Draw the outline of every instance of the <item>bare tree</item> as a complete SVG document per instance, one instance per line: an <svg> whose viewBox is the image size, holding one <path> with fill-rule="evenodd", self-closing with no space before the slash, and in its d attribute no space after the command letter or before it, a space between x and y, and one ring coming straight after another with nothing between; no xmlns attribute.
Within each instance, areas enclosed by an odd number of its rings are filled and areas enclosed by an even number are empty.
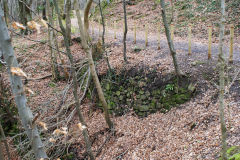
<svg viewBox="0 0 240 160"><path fill-rule="evenodd" d="M124 34L123 41L124 47L123 51L124 57L124 61L127 62L126 49L126 39L128 30L127 26L127 22L126 7L126 2L127 1L123 0L123 4L124 16L124 26L125 26L124 30Z"/></svg>
<svg viewBox="0 0 240 160"><path fill-rule="evenodd" d="M73 93L75 100L76 108L79 118L80 121L82 125L87 126L80 109L80 104L78 94L78 84L76 75L75 70L73 64L73 56L72 56L68 41L68 37L65 29L62 23L61 17L59 15L60 12L57 4L56 0L53 0L55 7L56 13L58 14L58 18L59 24L63 34L65 46L66 47L67 55L69 59L71 67L71 71L73 78L73 84L74 86ZM91 160L94 160L95 158L91 149L91 144L87 128L83 128L82 131L86 145L86 149L89 156Z"/></svg>
<svg viewBox="0 0 240 160"><path fill-rule="evenodd" d="M87 39L87 34L84 30L83 24L81 19L79 6L77 2L77 0L75 0L74 6L76 7L76 11L78 22L81 38L82 38L81 41L82 46L87 54L89 66L90 66L91 75L92 75L95 86L96 86L99 98L103 106L105 118L107 124L110 129L113 129L114 127L112 122L110 118L108 107L106 100L104 96L100 82L97 75L94 63L92 56L92 48L89 47Z"/></svg>
<svg viewBox="0 0 240 160"><path fill-rule="evenodd" d="M31 142L31 145L35 155L36 159L45 158L47 158L47 156L42 142L36 126L34 123L33 119L33 115L29 107L27 107L27 103L26 105L27 100L25 95L21 77L18 76L11 73L10 69L13 67L18 67L18 63L14 54L14 52L13 48L11 44L11 39L9 35L8 29L4 21L3 20L3 12L1 6L0 8L0 45L2 46L3 56L6 61L8 67L8 71L10 79L12 90L16 104L18 108L19 117L20 117L23 126L26 131L27 135Z"/></svg>
<svg viewBox="0 0 240 160"><path fill-rule="evenodd" d="M176 50L175 50L173 42L170 35L169 26L167 22L166 16L165 5L165 0L161 0L160 5L161 3L161 7L162 17L165 29L165 32L167 39L170 51L173 61L175 69L176 74L177 76L181 76L182 74L179 67L177 60L176 54Z"/></svg>
<svg viewBox="0 0 240 160"><path fill-rule="evenodd" d="M227 137L225 120L224 111L224 106L225 106L224 102L225 84L225 75L224 70L226 66L224 57L223 53L223 49L224 33L226 20L225 19L225 0L221 0L221 17L220 26L219 45L219 59L218 63L219 69L219 85L220 83L219 90L219 102L220 120L221 125L222 143L222 160L227 160L227 146L226 139Z"/></svg>

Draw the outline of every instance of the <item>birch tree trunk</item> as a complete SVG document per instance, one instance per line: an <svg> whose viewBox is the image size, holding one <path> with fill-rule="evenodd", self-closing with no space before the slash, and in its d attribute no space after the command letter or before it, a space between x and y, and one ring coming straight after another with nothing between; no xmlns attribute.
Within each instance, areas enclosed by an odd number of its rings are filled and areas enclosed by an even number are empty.
<svg viewBox="0 0 240 160"><path fill-rule="evenodd" d="M161 9L163 22L164 24L165 32L167 39L170 51L173 61L176 74L176 75L180 77L182 74L179 68L179 67L176 56L176 50L175 50L173 42L170 36L169 26L167 22L166 16L165 5L165 0L161 0Z"/></svg>
<svg viewBox="0 0 240 160"><path fill-rule="evenodd" d="M50 27L48 27L48 35L49 45L51 46L50 49L51 62L52 64L51 63L52 69L52 77L54 80L58 80L60 77L59 70L58 72L57 59L56 50L52 49L55 48L57 48L54 42L55 42L54 37L55 39L54 34L54 30ZM52 26L54 26L53 15L52 9L50 7L50 1L48 0L46 0L46 8L48 15L49 24Z"/></svg>
<svg viewBox="0 0 240 160"><path fill-rule="evenodd" d="M83 24L81 18L80 12L79 5L77 2L77 0L74 1L74 2L76 9L76 13L78 21L79 28L81 37L82 38L81 41L82 46L87 54L89 66L90 66L91 75L92 75L95 86L96 86L99 98L103 106L105 119L107 124L109 128L110 129L114 129L114 127L109 115L109 112L107 103L105 99L104 94L102 90L100 82L97 75L94 63L92 56L92 50L89 46L87 40L87 36L85 35L89 33L84 32L84 29Z"/></svg>
<svg viewBox="0 0 240 160"><path fill-rule="evenodd" d="M124 31L123 43L124 47L123 51L124 61L127 62L126 49L126 39L128 30L127 26L127 22L126 9L126 2L127 1L123 0L123 4L124 16L124 28L125 26Z"/></svg>
<svg viewBox="0 0 240 160"><path fill-rule="evenodd" d="M41 140L37 129L35 125L33 123L32 125L33 116L31 111L29 107L27 107L27 103L26 105L27 100L25 95L21 78L19 76L11 74L10 69L12 67L18 67L18 63L14 54L13 48L11 44L11 39L9 35L8 29L4 21L3 20L3 12L1 6L0 8L0 45L2 46L3 56L7 64L11 85L12 91L18 110L19 116L21 120L23 126L26 131L28 137L31 142L31 145L35 155L36 159L45 158L47 158L46 152L45 152L43 144Z"/></svg>
<svg viewBox="0 0 240 160"><path fill-rule="evenodd" d="M69 44L68 37L66 33L66 31L62 23L62 21L59 13L60 13L56 0L53 0L55 7L56 12L58 15L58 19L60 27L63 33L64 41L66 49L67 55L69 59L71 67L71 71L73 79L73 88L74 86L73 93L74 97L76 106L77 114L78 112L79 119L82 125L87 126L80 109L80 104L78 94L78 84L76 75L75 70L73 64L73 56L72 56ZM83 128L82 131L84 138L86 146L86 149L89 156L91 160L94 160L95 158L91 149L91 144L87 128Z"/></svg>
<svg viewBox="0 0 240 160"><path fill-rule="evenodd" d="M223 52L223 43L224 39L225 21L226 23L225 16L225 0L221 0L221 17L220 26L219 45L219 60L218 64L219 68L219 85L220 83L219 90L219 102L220 120L221 125L222 143L222 152L221 157L222 155L222 160L227 160L227 146L226 139L227 137L225 120L224 113L224 106L225 106L224 102L225 84L225 75L224 70L226 66L224 57Z"/></svg>

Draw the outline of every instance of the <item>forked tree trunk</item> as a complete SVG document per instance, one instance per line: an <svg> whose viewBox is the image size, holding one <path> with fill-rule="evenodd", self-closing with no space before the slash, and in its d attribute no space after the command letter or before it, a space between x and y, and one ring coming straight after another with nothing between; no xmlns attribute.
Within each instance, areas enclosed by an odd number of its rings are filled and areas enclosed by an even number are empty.
<svg viewBox="0 0 240 160"><path fill-rule="evenodd" d="M76 13L78 21L79 28L81 37L81 42L82 46L87 54L89 66L90 66L91 75L92 75L95 86L96 86L99 98L103 106L105 118L107 124L109 128L110 129L114 129L113 123L112 122L110 118L107 102L106 102L103 91L102 90L100 82L97 75L94 63L92 56L92 50L89 46L87 40L87 36L85 35L89 33L84 32L84 29L83 24L81 19L79 6L77 2L77 0L74 1L74 5L76 8Z"/></svg>
<svg viewBox="0 0 240 160"><path fill-rule="evenodd" d="M73 79L73 93L75 101L77 113L78 113L79 119L82 125L87 126L80 109L80 104L78 94L78 84L73 62L73 57L71 53L70 47L68 41L69 43L68 37L66 33L66 31L62 23L62 21L59 13L60 13L56 0L53 0L55 7L56 13L58 14L58 18L59 24L63 34L65 46L66 48L67 55L69 59L71 67L71 71ZM89 156L91 160L94 160L95 158L91 149L91 144L87 128L83 128L82 131L84 138L86 146L86 149Z"/></svg>
<svg viewBox="0 0 240 160"><path fill-rule="evenodd" d="M60 75L58 70L57 59L57 55L56 50L55 50L52 48L57 48L54 42L55 42L54 37L55 39L54 34L54 30L50 27L48 27L48 35L49 45L51 46L50 49L51 59L52 73L52 77L54 80L58 80L60 77ZM46 8L48 16L49 24L52 26L54 26L53 16L51 15L53 15L52 10L50 7L50 1L48 0L46 0Z"/></svg>
<svg viewBox="0 0 240 160"><path fill-rule="evenodd" d="M165 32L167 39L171 55L173 60L175 71L177 76L181 76L182 74L179 67L176 56L176 50L175 50L173 42L170 35L169 26L167 22L166 16L165 5L165 1L163 0L161 0L161 9L163 22L164 24Z"/></svg>
<svg viewBox="0 0 240 160"><path fill-rule="evenodd" d="M218 64L219 68L219 85L220 83L219 90L219 102L220 120L221 125L222 143L222 152L221 157L222 155L222 160L227 160L227 146L226 139L227 137L225 120L224 113L224 106L225 106L224 102L225 84L225 75L224 70L226 65L223 53L223 43L224 39L225 21L226 23L225 16L225 0L221 0L221 17L220 26L219 45L219 60Z"/></svg>
<svg viewBox="0 0 240 160"><path fill-rule="evenodd" d="M90 10L93 0L88 0L86 6L84 10L84 28L85 32L89 33L89 14Z"/></svg>
<svg viewBox="0 0 240 160"><path fill-rule="evenodd" d="M123 43L124 47L123 51L124 61L127 62L126 49L126 41L128 29L127 26L127 22L126 7L126 2L127 1L123 0L123 4L124 16L124 32Z"/></svg>
<svg viewBox="0 0 240 160"><path fill-rule="evenodd" d="M24 91L22 81L20 77L16 75L13 75L10 71L11 67L18 67L18 63L14 54L14 52L13 48L11 44L11 39L9 35L8 29L4 21L3 20L3 12L1 6L0 8L0 45L2 46L3 56L6 62L8 67L8 71L10 79L12 91L18 110L19 116L21 120L23 126L31 143L32 148L34 152L36 159L45 158L47 158L46 152L45 152L43 144L41 140L37 129L35 125L33 123L32 125L33 116L31 111L29 107L28 108L26 103L27 101Z"/></svg>

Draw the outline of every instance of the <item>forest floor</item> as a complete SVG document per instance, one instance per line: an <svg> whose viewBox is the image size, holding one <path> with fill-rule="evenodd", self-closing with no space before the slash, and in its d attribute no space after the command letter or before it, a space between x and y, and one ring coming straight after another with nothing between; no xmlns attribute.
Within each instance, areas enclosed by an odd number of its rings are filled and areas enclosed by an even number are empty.
<svg viewBox="0 0 240 160"><path fill-rule="evenodd" d="M186 38L179 37L175 37L174 42L177 52L177 58L182 71L189 76L196 86L198 94L189 101L175 108L164 114L159 112L150 115L144 118L139 118L130 112L122 116L111 116L115 125L116 135L112 136L106 129L103 112L99 108L90 114L89 111L93 105L91 101L86 98L81 106L83 114L88 126L88 130L91 137L94 141L92 148L95 154L100 145L106 142L97 158L107 160L113 159L138 160L146 159L157 160L173 160L177 159L190 160L214 160L218 158L221 146L221 136L218 105L218 92L217 88L218 82L217 52L218 54L217 44L213 44L212 52L213 56L211 60L207 60L207 44L205 39L193 38L192 49L192 55L188 57L188 43ZM106 48L111 66L118 71L124 68L131 68L140 64L148 68L152 68L157 67L157 71L162 75L166 75L174 73L174 69L165 36L161 33L161 48L157 51L157 37L154 32L150 30L149 35L149 47L144 47L145 39L144 32L138 32L137 37L137 44L133 44L133 35L130 29L127 41L127 55L129 63L125 64L123 58L122 33L122 29L117 30L117 39L113 39L114 29L108 26L106 38ZM54 117L61 108L74 101L71 92L70 81L61 81L55 82L49 77L38 80L32 80L26 85L36 93L28 97L28 104L35 113L40 112L41 116L39 118L48 125L50 132L57 128L55 123L59 121ZM234 48L234 63L227 66L227 73L229 77L226 89L228 92L225 97L226 106L225 111L228 137L227 140L229 146L240 146L240 83L239 66L240 68L240 48L235 43ZM50 55L49 49L47 45L34 42L18 36L13 36L13 43L21 68L32 78L36 78L51 74ZM69 132L68 140L72 142L69 151L73 153L75 159L81 159L84 152L84 140L82 135L79 131L76 135L71 135L74 128L78 122L77 116L73 116L68 124ZM71 49L73 55L77 62L85 57L85 53L77 42L73 42ZM97 70L99 74L104 74L107 70L107 65L105 59L101 59L96 63ZM39 40L43 42L47 42L47 32L40 35L33 34L27 37L32 39ZM98 23L92 22L94 29L94 39L97 40L98 36ZM63 114L69 114L75 109L73 104ZM77 27L76 19L73 19L73 26ZM140 52L135 52L136 47L140 49ZM229 47L225 47L226 54ZM68 86L70 89L66 92ZM224 57L228 58L227 54ZM60 125L58 127L65 127Z"/></svg>

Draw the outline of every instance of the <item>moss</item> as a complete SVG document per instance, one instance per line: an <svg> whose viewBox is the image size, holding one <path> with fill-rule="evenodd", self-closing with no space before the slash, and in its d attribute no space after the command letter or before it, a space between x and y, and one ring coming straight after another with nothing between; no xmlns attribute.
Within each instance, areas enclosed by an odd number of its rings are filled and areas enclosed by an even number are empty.
<svg viewBox="0 0 240 160"><path fill-rule="evenodd" d="M136 71L122 71L119 75L113 74L108 81L100 81L104 87L104 93L108 103L109 109L115 113L116 115L120 115L124 114L132 108L135 112L140 117L149 115L150 113L154 113L158 111L165 113L173 107L177 106L184 103L189 100L192 96L195 89L189 89L189 86L194 86L187 77L181 80L171 75L172 78L166 77L158 77L157 72L152 71L148 71L143 74L143 70ZM163 82L159 83L157 80L154 85L155 78L157 78ZM98 106L101 107L101 104Z"/></svg>

